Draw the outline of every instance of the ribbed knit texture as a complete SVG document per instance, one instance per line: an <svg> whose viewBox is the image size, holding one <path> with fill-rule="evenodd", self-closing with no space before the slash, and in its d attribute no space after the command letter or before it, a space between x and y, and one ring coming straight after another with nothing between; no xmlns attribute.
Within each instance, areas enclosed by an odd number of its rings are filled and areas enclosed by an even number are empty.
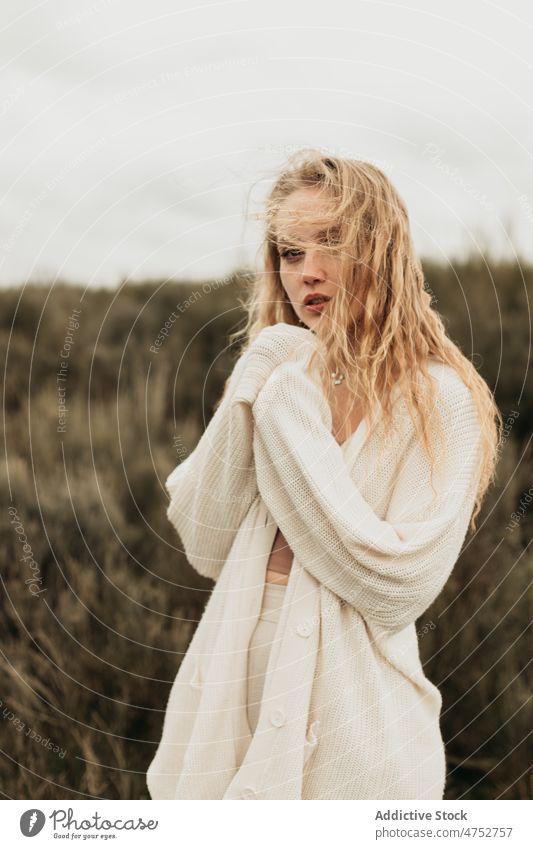
<svg viewBox="0 0 533 849"><path fill-rule="evenodd" d="M161 742L148 771L147 782L152 798L203 799L442 799L445 780L445 753L439 725L441 694L423 673L414 623L439 595L461 551L474 503L480 465L480 427L471 393L451 368L431 359L427 366L437 382L437 407L432 422L443 416L446 443L431 485L428 461L400 396L395 405L395 426L382 448L379 431L367 433L366 419L341 447L331 435L332 413L318 383L303 371L310 353L320 343L311 331L281 323L263 330L234 368L228 390L193 453L172 472L166 483L171 499L167 515L179 533L188 560L198 572L217 582L177 675L168 700ZM260 611L267 560L278 526L295 554L265 681L264 696L256 732L251 739L246 719L247 650Z"/></svg>

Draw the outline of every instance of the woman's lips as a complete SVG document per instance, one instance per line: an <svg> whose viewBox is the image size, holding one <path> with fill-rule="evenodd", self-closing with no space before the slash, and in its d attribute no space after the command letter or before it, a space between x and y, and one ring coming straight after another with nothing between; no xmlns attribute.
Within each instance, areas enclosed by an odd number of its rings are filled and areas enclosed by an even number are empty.
<svg viewBox="0 0 533 849"><path fill-rule="evenodd" d="M316 313L320 313L329 301L323 301L318 303L305 305L304 304L304 308L309 311Z"/></svg>

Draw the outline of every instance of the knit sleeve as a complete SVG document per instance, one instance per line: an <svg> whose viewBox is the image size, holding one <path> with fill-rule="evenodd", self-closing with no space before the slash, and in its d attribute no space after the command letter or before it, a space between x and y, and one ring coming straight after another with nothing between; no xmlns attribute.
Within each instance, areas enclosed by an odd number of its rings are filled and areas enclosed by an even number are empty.
<svg viewBox="0 0 533 849"><path fill-rule="evenodd" d="M299 360L279 365L264 385L253 407L254 423L253 443L258 489L266 505L299 562L314 578L369 619L388 629L398 630L415 621L436 598L450 575L464 540L474 503L479 461L476 455L481 435L471 394L463 383L448 376L437 393L439 409L443 415L446 447L430 482L430 467L422 445L414 435L404 453L385 520L381 520L364 499L348 472L342 449L331 434L332 413L321 388L306 375Z"/></svg>
<svg viewBox="0 0 533 849"><path fill-rule="evenodd" d="M285 361L299 344L307 339L308 331L290 325L276 325L266 329L268 333L262 331L236 362L225 392L208 425L192 453L171 472L164 484L171 498L166 515L180 536L187 559L199 574L216 581L227 558L237 532L258 492L252 446L253 418L251 408L266 380L276 366Z"/></svg>

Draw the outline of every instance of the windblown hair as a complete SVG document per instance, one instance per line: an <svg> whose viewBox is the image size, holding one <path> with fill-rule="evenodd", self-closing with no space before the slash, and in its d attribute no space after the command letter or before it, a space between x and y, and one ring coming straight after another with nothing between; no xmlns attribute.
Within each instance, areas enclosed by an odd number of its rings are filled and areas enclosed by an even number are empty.
<svg viewBox="0 0 533 849"><path fill-rule="evenodd" d="M283 287L280 276L278 212L283 201L297 189L312 188L318 191L325 217L298 216L297 222L322 226L320 245L324 251L333 251L338 258L337 293L328 306L328 322L318 321L313 329L324 344L320 373L325 394L330 392L330 374L334 369L346 375L345 381L369 422L369 434L378 414L385 433L393 420L391 394L395 386L405 399L417 432L422 441L432 470L439 455L430 438L429 419L435 409L435 390L426 365L429 356L452 366L474 397L482 429L480 477L471 522L472 531L486 491L495 477L503 420L489 387L464 354L447 335L441 317L431 304L431 295L425 288L423 271L414 251L406 206L385 173L371 163L325 155L315 149L302 149L292 156L278 176L266 200L264 241L263 246L264 270L253 277L244 303L247 319L245 327L231 336L244 337L246 350L263 328L281 322L296 325L301 324ZM290 247L304 248L313 243L291 238ZM358 301L355 321L349 310L354 298ZM420 384L421 375L428 391Z"/></svg>

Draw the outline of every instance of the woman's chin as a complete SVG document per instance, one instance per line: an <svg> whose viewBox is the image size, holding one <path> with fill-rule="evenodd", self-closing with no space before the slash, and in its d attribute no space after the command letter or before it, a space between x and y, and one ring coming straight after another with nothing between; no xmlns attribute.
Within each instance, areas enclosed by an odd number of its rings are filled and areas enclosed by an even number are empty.
<svg viewBox="0 0 533 849"><path fill-rule="evenodd" d="M308 310L306 315L299 320L309 327L314 326L321 317L321 313L318 311L314 312L310 310Z"/></svg>

